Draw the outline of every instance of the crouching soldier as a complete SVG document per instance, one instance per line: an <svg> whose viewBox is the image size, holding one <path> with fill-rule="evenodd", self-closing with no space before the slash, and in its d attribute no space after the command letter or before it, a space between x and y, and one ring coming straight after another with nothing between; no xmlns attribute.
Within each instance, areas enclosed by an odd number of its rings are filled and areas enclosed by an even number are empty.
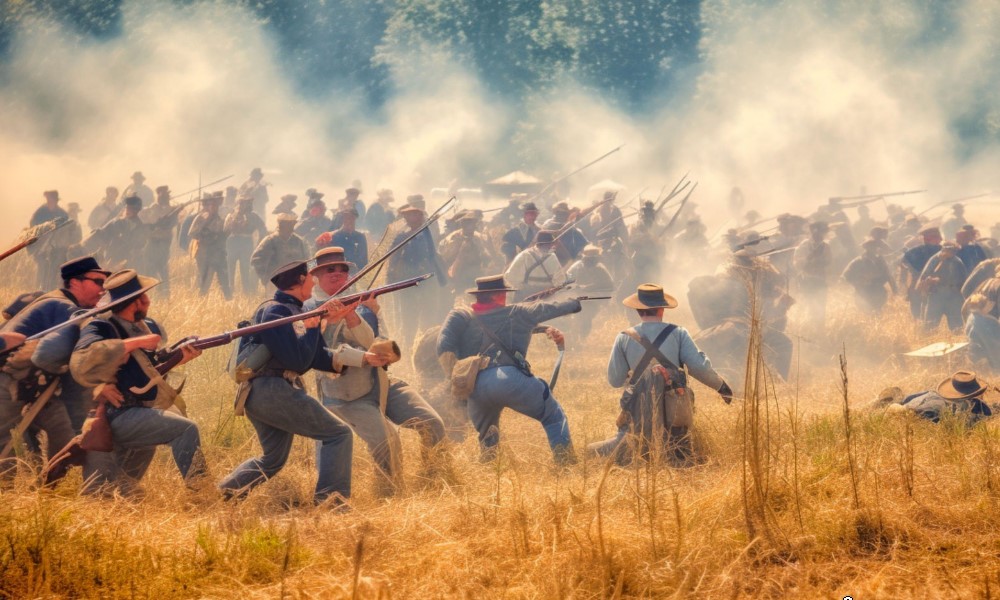
<svg viewBox="0 0 1000 600"><path fill-rule="evenodd" d="M317 440L320 444L317 454L318 477L314 497L316 504L330 499L338 507L351 496L352 430L305 392L301 375L311 369L340 374L347 367L383 366L389 361L381 355L344 346L332 349L327 346L320 332L321 318L317 316L299 322L277 326L249 337L240 356L265 349L266 363L254 369L248 382L241 384L237 399L237 414L246 414L255 429L263 451L262 456L250 459L240 465L219 484L226 497L238 498L278 473L286 463L296 434ZM263 323L302 313L303 303L311 297L314 284L304 260L278 267L269 280L278 290L273 297L258 308L253 318L253 323ZM330 300L321 307L330 311L326 318L334 325L343 318L344 308L337 300Z"/></svg>
<svg viewBox="0 0 1000 600"><path fill-rule="evenodd" d="M141 276L135 270L124 270L111 275L103 284L115 306L107 318L93 320L83 328L70 361L71 374L82 385L95 388L95 396L111 405L106 409L114 448L111 453L88 452L84 463L85 491L92 492L104 484L113 483L125 492L131 491L146 472L158 445L169 445L180 474L191 485L203 480L207 474L200 448L200 437L197 425L185 417L177 393L155 369L161 359L154 353L165 336L158 324L147 316L151 302L147 292L158 284L158 280ZM183 364L200 355L200 350L182 346L182 357L178 365Z"/></svg>
<svg viewBox="0 0 1000 600"><path fill-rule="evenodd" d="M612 456L621 464L629 463L637 454L649 459L651 445L675 466L689 466L693 458L693 449L689 429L693 424L694 400L692 391L687 386L687 373L719 393L728 405L732 400L732 390L713 368L707 356L700 351L684 328L663 320L664 310L676 308L679 304L658 285L642 283L635 293L622 301L625 306L637 310L641 323L618 334L609 359L607 375L609 383L616 388L626 387L621 402L622 410L616 423L618 431L614 438L587 446L589 455ZM631 446L625 442L629 433L636 437Z"/></svg>
<svg viewBox="0 0 1000 600"><path fill-rule="evenodd" d="M400 484L402 451L397 426L413 429L420 435L426 475L435 475L445 457L438 455L445 450L440 446L445 437L444 423L432 407L406 382L390 376L386 370L369 366L346 369L341 375L319 374L317 385L324 405L350 426L367 445L376 466L377 492L383 496L392 495ZM348 312L343 321L327 326L323 333L327 346L334 347L345 344L362 352L376 350L376 346L392 346L388 340L377 340L374 328L359 315L363 312L373 316L379 305L372 299L356 311ZM317 251L311 272L319 284L305 305L306 310L314 308L341 291L348 279L352 263L346 261L343 248L333 246Z"/></svg>
<svg viewBox="0 0 1000 600"><path fill-rule="evenodd" d="M517 290L507 287L503 275L477 278L475 288L465 291L476 298L470 309L458 308L449 312L438 338L437 352L442 369L453 378L453 390L457 374L467 373L476 379L468 388L468 411L470 419L477 430L483 459L492 460L499 438L499 419L503 408L510 408L542 423L557 465L576 463L566 415L546 383L533 375L525 358L533 330L539 323L581 311L581 302L575 299L556 302L539 302L506 306L506 294Z"/></svg>

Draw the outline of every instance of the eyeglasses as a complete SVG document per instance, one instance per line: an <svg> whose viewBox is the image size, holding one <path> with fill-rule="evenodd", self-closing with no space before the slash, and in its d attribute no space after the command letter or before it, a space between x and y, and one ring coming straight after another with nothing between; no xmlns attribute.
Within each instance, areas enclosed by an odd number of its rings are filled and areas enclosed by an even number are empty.
<svg viewBox="0 0 1000 600"><path fill-rule="evenodd" d="M79 280L85 280L90 281L103 288L106 278L96 278L84 277L80 277Z"/></svg>
<svg viewBox="0 0 1000 600"><path fill-rule="evenodd" d="M342 265L332 265L324 268L323 271L324 274L330 274L339 272L342 273L348 273L349 269Z"/></svg>

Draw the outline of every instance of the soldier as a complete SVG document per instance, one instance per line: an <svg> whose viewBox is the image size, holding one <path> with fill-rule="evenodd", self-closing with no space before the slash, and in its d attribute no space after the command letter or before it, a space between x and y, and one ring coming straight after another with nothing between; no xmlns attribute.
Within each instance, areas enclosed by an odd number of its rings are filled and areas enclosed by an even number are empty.
<svg viewBox="0 0 1000 600"><path fill-rule="evenodd" d="M421 437L423 458L427 474L434 473L445 432L442 420L413 387L405 382L389 375L386 370L369 366L347 369L340 375L317 373L317 384L323 404L365 441L376 467L377 489L380 496L391 496L401 483L401 443L396 427L404 427L415 430ZM318 280L312 298L305 303L304 310L311 310L342 290L349 278L351 263L347 260L343 249L334 246L319 250L314 257L315 264L309 272ZM346 345L362 352L375 351L376 333L362 317L360 310L348 312L343 321L326 327L322 335L330 348ZM366 301L365 311L375 315L379 309L377 300Z"/></svg>
<svg viewBox="0 0 1000 600"><path fill-rule="evenodd" d="M357 211L353 208L342 208L340 214L341 228L325 232L317 238L317 247L320 249L331 246L343 248L348 261L361 269L368 265L368 248L366 235L356 230Z"/></svg>
<svg viewBox="0 0 1000 600"><path fill-rule="evenodd" d="M237 200L237 209L226 217L223 230L227 234L226 249L228 261L227 270L231 287L235 286L235 277L238 267L243 291L247 296L257 291L257 279L251 276L251 255L259 242L269 234L262 218L253 211L253 197L242 197Z"/></svg>
<svg viewBox="0 0 1000 600"><path fill-rule="evenodd" d="M353 186L345 190L345 197L339 200L334 218L333 223L329 230L335 230L341 228L342 224L343 216L340 211L350 208L354 208L357 213L356 220L356 225L361 223L361 228L365 229L366 208L364 202L359 199L360 189Z"/></svg>
<svg viewBox="0 0 1000 600"><path fill-rule="evenodd" d="M226 186L224 193L224 199L220 210L220 214L224 219L230 215L234 210L235 212L238 195L238 189L234 186Z"/></svg>
<svg viewBox="0 0 1000 600"><path fill-rule="evenodd" d="M142 200L135 196L129 196L124 199L124 213L111 221L104 227L91 233L82 243L84 250L91 253L101 252L107 264L115 268L123 268L127 265L136 263L142 255L142 250L146 242L146 227L138 216L142 206Z"/></svg>
<svg viewBox="0 0 1000 600"><path fill-rule="evenodd" d="M543 230L536 233L533 246L518 254L508 267L504 275L506 279L520 286L519 290L518 299L554 287L562 285L567 279L564 271L554 251L554 231Z"/></svg>
<svg viewBox="0 0 1000 600"><path fill-rule="evenodd" d="M968 311L968 316L965 323L965 333L969 340L969 348L970 358L977 368L992 373L1000 373L1000 321L990 313L994 310L995 305L991 300L981 293L973 293L966 302L963 311Z"/></svg>
<svg viewBox="0 0 1000 600"><path fill-rule="evenodd" d="M528 194L520 193L515 193L510 195L508 201L508 205L497 212L490 221L491 226L500 228L501 231L508 231L513 227L517 227L523 218L523 203L527 203ZM527 238L529 244L533 236Z"/></svg>
<svg viewBox="0 0 1000 600"><path fill-rule="evenodd" d="M655 207L652 201L644 201L640 207L639 218L632 228L631 233L632 247L634 251L631 261L637 286L639 282L655 280L659 270L659 262L664 253L662 242L660 236L656 236L656 214ZM605 256L605 261L617 281L623 281L625 263L614 268L607 258L612 245L617 237L608 232L598 232L599 242L603 240L602 249Z"/></svg>
<svg viewBox="0 0 1000 600"><path fill-rule="evenodd" d="M553 217L544 223L542 229L554 231L559 237L555 250L561 264L565 265L577 258L588 241L582 232L575 226L570 224L570 210L567 202L559 202L552 207Z"/></svg>
<svg viewBox="0 0 1000 600"><path fill-rule="evenodd" d="M152 189L143 183L146 179L140 171L135 171L131 177L132 183L124 189L122 196L126 198L132 196L141 198L142 203L142 208L152 205L154 201L154 194Z"/></svg>
<svg viewBox="0 0 1000 600"><path fill-rule="evenodd" d="M61 392L50 399L34 419L27 431L33 435L45 430L47 438L47 455L51 457L68 444L82 425L83 418L73 419L70 415L86 415L84 391L65 371L70 357L64 356L62 361L54 360L26 344L22 350L10 355L0 374L0 448L4 448L11 440L11 431L19 422L26 404L37 400L49 385L60 385ZM17 342L69 320L77 310L93 308L104 294L103 283L110 272L102 269L93 257L88 256L69 261L60 266L61 287L39 296L12 316L0 329L5 341ZM8 473L14 466L12 459L0 463L0 473Z"/></svg>
<svg viewBox="0 0 1000 600"><path fill-rule="evenodd" d="M887 241L892 249L897 250L908 250L918 245L921 238L922 240L922 224L919 218L910 215L899 227L891 231ZM940 230L938 234L940 238Z"/></svg>
<svg viewBox="0 0 1000 600"><path fill-rule="evenodd" d="M218 211L222 206L222 192L213 192L211 196L206 196L201 199L202 211L191 224L190 238L198 241L198 247L194 253L194 260L198 267L198 288L203 297L212 285L212 276L216 278L226 300L233 300L233 291L229 284L229 274L226 270L226 225Z"/></svg>
<svg viewBox="0 0 1000 600"><path fill-rule="evenodd" d="M638 325L618 334L612 347L607 370L607 380L613 388L629 387L622 398L622 410L617 421L618 431L614 438L588 446L588 452L600 456L615 455L619 463L627 463L639 449L640 454L649 454L643 447L652 441L660 452L664 452L673 466L691 466L694 452L689 430L693 425L693 395L687 385L687 373L719 394L727 405L732 402L733 393L729 386L713 368L709 358L697 347L685 328L663 321L664 310L676 308L679 303L658 285L644 284L622 302L626 307L636 309L640 320ZM630 432L640 437L639 446L630 453L622 441Z"/></svg>
<svg viewBox="0 0 1000 600"><path fill-rule="evenodd" d="M865 239L869 234L872 227L876 226L876 222L871 218L869 206L865 204L857 206L858 218L851 226L852 235L854 239Z"/></svg>
<svg viewBox="0 0 1000 600"><path fill-rule="evenodd" d="M50 190L43 193L46 202L34 212L30 220L30 226L34 227L57 220L61 221L69 219L68 213L57 205L60 200L58 191ZM38 268L37 281L39 286L45 289L54 277L52 273L53 267L60 263L52 263L52 257L45 246L35 248L29 246L29 251L33 256Z"/></svg>
<svg viewBox="0 0 1000 600"><path fill-rule="evenodd" d="M978 232L970 225L963 226L956 234L955 237L959 249L957 255L970 273L977 267L979 263L990 257L988 252L975 241L978 236Z"/></svg>
<svg viewBox="0 0 1000 600"><path fill-rule="evenodd" d="M885 242L869 238L862 243L863 254L851 261L845 269L842 275L843 279L854 288L857 307L864 312L872 314L877 314L881 312L887 300L886 286L888 285L893 294L897 293L896 283L882 254L888 251L889 247Z"/></svg>
<svg viewBox="0 0 1000 600"><path fill-rule="evenodd" d="M105 225L111 220L116 217L120 209L117 201L119 193L117 188L113 186L106 187L105 195L92 210L88 218L88 226L91 231L99 229Z"/></svg>
<svg viewBox="0 0 1000 600"><path fill-rule="evenodd" d="M366 217L366 224L368 232L376 239L379 239L383 234L386 228L396 219L393 210L390 205L394 202L394 198L392 190L388 189L381 189L377 191L377 197L376 202L369 207Z"/></svg>
<svg viewBox="0 0 1000 600"><path fill-rule="evenodd" d="M253 204L254 212L259 215L263 215L267 214L267 204L269 200L267 188L268 184L263 181L263 172L258 166L251 170L248 180L243 183L239 188L237 194L238 197L249 197L253 199Z"/></svg>
<svg viewBox="0 0 1000 600"><path fill-rule="evenodd" d="M952 242L944 242L940 251L928 260L918 279L917 288L926 298L924 310L924 326L927 331L937 327L943 315L947 318L948 327L953 330L961 328L963 323L961 312L963 301L961 289L968 275L966 268L960 259L956 256L957 246Z"/></svg>
<svg viewBox="0 0 1000 600"><path fill-rule="evenodd" d="M251 256L250 263L266 288L269 281L269 274L282 265L297 261L305 261L308 257L308 246L305 240L293 232L297 221L295 215L290 213L284 213L277 216L277 230L262 239Z"/></svg>
<svg viewBox="0 0 1000 600"><path fill-rule="evenodd" d="M606 227L614 228L615 232L622 241L628 244L628 229L625 224L621 211L613 202L618 192L606 191L603 196L603 200L595 212L589 216L587 229L580 229L588 239L594 239L598 231Z"/></svg>
<svg viewBox="0 0 1000 600"><path fill-rule="evenodd" d="M574 289L588 295L602 295L614 293L616 286L610 273L600 261L601 255L600 247L593 245L587 245L581 254L581 259L573 264L567 271L567 279L574 281ZM590 333L593 320L599 311L599 306L589 304L584 305L580 313L573 318L576 324L575 335L577 343L581 343Z"/></svg>
<svg viewBox="0 0 1000 600"><path fill-rule="evenodd" d="M320 192L314 188L309 188L305 191L306 201L306 210L302 211L301 216L302 221L309 216L309 207L315 205L317 201L322 201L322 198L326 195L322 192ZM325 207L325 202L323 202L323 203Z"/></svg>
<svg viewBox="0 0 1000 600"><path fill-rule="evenodd" d="M333 221L326 216L326 204L319 198L311 198L308 203L306 212L295 229L295 233L304 239L307 243L310 249L314 250L319 241L319 236L331 230Z"/></svg>
<svg viewBox="0 0 1000 600"><path fill-rule="evenodd" d="M793 260L798 276L799 288L804 299L807 316L812 323L821 328L825 325L825 313L828 279L833 259L831 247L824 239L829 227L825 221L818 221L809 224L810 239L804 241L796 248Z"/></svg>
<svg viewBox="0 0 1000 600"><path fill-rule="evenodd" d="M482 460L493 460L499 440L499 422L502 409L509 408L534 419L542 424L556 463L560 465L574 464L576 460L565 414L546 383L533 375L525 359L532 332L539 323L580 311L582 305L576 298L559 302L541 302L507 305L507 293L515 290L507 286L502 275L478 278L475 287L466 291L476 299L471 308L455 308L448 314L438 338L437 352L443 371L453 378L469 358L478 372L468 398L468 414L478 433Z"/></svg>
<svg viewBox="0 0 1000 600"><path fill-rule="evenodd" d="M1000 258L989 258L979 263L971 272L964 283L962 289L963 297L968 298L973 293L980 290L981 286L987 281L1000 275Z"/></svg>
<svg viewBox="0 0 1000 600"><path fill-rule="evenodd" d="M297 203L297 195L293 194L286 194L280 197L280 201L271 214L277 215L287 213L295 215L295 207ZM263 213L256 213L254 214L259 214L263 217Z"/></svg>
<svg viewBox="0 0 1000 600"><path fill-rule="evenodd" d="M77 381L88 387L102 386L101 400L112 405L107 410L114 447L111 457L99 452L87 452L83 474L89 492L106 483L115 483L125 491L131 491L145 473L153 459L157 445L169 445L180 475L190 485L206 479L207 471L200 448L200 437L197 425L183 415L183 404L176 406L177 393L163 377L151 378L159 361L154 352L165 338L162 328L147 316L151 303L147 292L159 283L156 279L141 276L133 270L125 270L108 277L104 286L115 306L109 318L93 320L82 329L70 363L71 372ZM202 352L184 344L179 366L199 356Z"/></svg>
<svg viewBox="0 0 1000 600"><path fill-rule="evenodd" d="M960 203L956 203L951 206L952 212L952 216L946 220L941 226L942 235L945 240L951 240L955 239L956 233L966 225L968 224L964 216L964 205Z"/></svg>
<svg viewBox="0 0 1000 600"><path fill-rule="evenodd" d="M159 290L164 298L169 298L169 261L174 228L178 223L179 210L170 205L171 197L169 187L164 185L156 188L156 203L140 211L139 218L147 227L147 238L145 250L146 270L156 278L160 278L162 285Z"/></svg>
<svg viewBox="0 0 1000 600"><path fill-rule="evenodd" d="M410 348L418 331L428 328L440 322L440 291L431 286L420 286L400 291L393 296L394 304L403 347ZM426 229L389 258L387 266L387 276L390 281L396 281L429 273L435 274L440 289L448 285L447 276L444 272L430 230ZM394 248L424 225L425 217L424 210L408 204L400 207L399 214L404 218L409 229L400 232L392 241L390 247ZM415 311L410 309L417 305L422 309Z"/></svg>
<svg viewBox="0 0 1000 600"><path fill-rule="evenodd" d="M982 399L990 387L977 379L976 373L962 370L955 373L941 382L935 390L929 390L908 396L897 403L893 402L887 407L891 411L911 411L921 418L938 423L943 415L951 414L959 418L966 427L972 427L982 420L992 416L992 410Z"/></svg>
<svg viewBox="0 0 1000 600"><path fill-rule="evenodd" d="M686 221L685 229L675 236L673 245L676 249L679 256L684 257L690 263L696 264L707 252L709 248L709 244L706 234L707 228L698 216Z"/></svg>
<svg viewBox="0 0 1000 600"><path fill-rule="evenodd" d="M258 458L252 458L240 465L219 484L228 498L239 498L280 471L287 461L295 435L302 435L319 441L316 463L318 475L313 502L320 504L328 501L337 508L345 503L351 496L351 466L353 439L351 429L305 392L301 376L311 369L342 374L346 368L380 367L388 363L388 357L343 345L334 349L327 346L320 330L321 317L317 316L299 322L297 326L287 324L264 331L247 340L248 348L263 346L269 355L267 362L239 386L236 410L244 412L256 430L263 454ZM314 284L304 260L279 267L269 280L278 290L273 297L258 308L253 319L254 323L264 323L303 312L303 303L311 297ZM329 309L326 319L329 325L337 326L347 313L336 299L327 301L321 308Z"/></svg>
<svg viewBox="0 0 1000 600"><path fill-rule="evenodd" d="M923 316L923 295L916 289L919 278L930 258L940 251L942 238L940 230L936 227L927 227L919 232L924 244L909 249L904 253L901 263L901 283L908 282L907 295L913 317L920 320Z"/></svg>
<svg viewBox="0 0 1000 600"><path fill-rule="evenodd" d="M462 211L457 218L461 228L448 235L440 244L440 252L442 263L447 270L453 294L458 297L467 286L473 285L477 276L498 262L487 239L483 234L476 231L479 220L473 211Z"/></svg>
<svg viewBox="0 0 1000 600"><path fill-rule="evenodd" d="M501 243L501 251L506 259L506 264L509 265L519 253L527 249L532 243L540 228L535 224L539 213L537 206L532 202L520 205L521 215L521 222L504 233Z"/></svg>

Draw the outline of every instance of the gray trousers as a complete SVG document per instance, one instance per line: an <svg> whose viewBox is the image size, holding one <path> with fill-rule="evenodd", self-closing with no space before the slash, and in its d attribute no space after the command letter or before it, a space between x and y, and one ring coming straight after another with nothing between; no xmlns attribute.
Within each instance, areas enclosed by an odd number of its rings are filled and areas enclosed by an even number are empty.
<svg viewBox="0 0 1000 600"><path fill-rule="evenodd" d="M196 256L196 263L198 270L200 295L205 295L209 290L213 277L217 280L224 296L227 300L232 298L230 279L227 273L226 255L225 248L214 247L210 250L206 249L200 250L200 254Z"/></svg>
<svg viewBox="0 0 1000 600"><path fill-rule="evenodd" d="M35 418L26 433L32 438L42 431L46 432L47 442L46 454L50 457L59 452L77 434L74 430L65 404L59 397L53 396ZM24 403L14 400L9 390L14 381L6 374L0 374L0 450L11 440L11 431L21 422ZM11 475L16 463L15 459L9 457L0 462L0 474Z"/></svg>
<svg viewBox="0 0 1000 600"><path fill-rule="evenodd" d="M416 390L403 381L395 380L390 382L384 419L379 407L379 386L377 381L369 393L350 402L324 396L323 404L340 419L347 423L356 434L365 442L381 476L391 480L400 473L401 446L396 425L418 431L421 439L425 462L431 459L431 451L445 439L444 423L438 414L420 395Z"/></svg>
<svg viewBox="0 0 1000 600"><path fill-rule="evenodd" d="M263 451L262 457L249 459L240 465L218 485L228 496L239 497L278 473L286 463L296 434L318 440L317 462L318 478L314 497L317 504L335 493L346 499L350 497L353 438L350 428L339 420L302 389L292 385L282 377L259 377L251 382L251 389L245 405L245 412L255 429Z"/></svg>
<svg viewBox="0 0 1000 600"><path fill-rule="evenodd" d="M114 450L110 453L88 452L84 464L84 493L92 493L109 484L130 492L144 475L153 459L158 445L169 445L175 462L183 479L205 476L205 466L200 450L200 436L197 424L174 411L142 407L132 407L116 415L110 420Z"/></svg>
<svg viewBox="0 0 1000 600"><path fill-rule="evenodd" d="M238 269L242 289L246 294L251 295L257 293L258 277L251 271L250 258L254 249L252 236L240 235L233 235L226 239L227 249L227 273L231 288L235 289L235 278Z"/></svg>

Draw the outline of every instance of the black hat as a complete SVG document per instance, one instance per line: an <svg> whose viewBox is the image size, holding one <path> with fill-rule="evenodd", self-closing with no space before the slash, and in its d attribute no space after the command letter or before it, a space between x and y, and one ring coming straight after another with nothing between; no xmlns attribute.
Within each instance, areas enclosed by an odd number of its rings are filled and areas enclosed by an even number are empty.
<svg viewBox="0 0 1000 600"><path fill-rule="evenodd" d="M2 315L5 320L9 320L11 319L27 306L44 294L43 290L34 292L24 293L20 295L8 306L2 311Z"/></svg>
<svg viewBox="0 0 1000 600"><path fill-rule="evenodd" d="M487 293L506 292L518 291L514 288L510 288L505 282L503 274L477 278L475 281L477 288L466 289L466 293L471 294Z"/></svg>
<svg viewBox="0 0 1000 600"><path fill-rule="evenodd" d="M162 185L157 187L156 188L155 190L157 194L169 193L168 192L170 191L168 186L166 185Z"/></svg>
<svg viewBox="0 0 1000 600"><path fill-rule="evenodd" d="M110 275L104 283L104 288L108 293L108 303L121 304L139 296L160 283L158 279L141 276L133 269L126 269Z"/></svg>
<svg viewBox="0 0 1000 600"><path fill-rule="evenodd" d="M136 206L141 207L143 203L140 197L134 196L128 196L123 201L125 206Z"/></svg>
<svg viewBox="0 0 1000 600"><path fill-rule="evenodd" d="M534 202L526 202L520 205L520 209L524 212L532 211L539 212L539 210Z"/></svg>
<svg viewBox="0 0 1000 600"><path fill-rule="evenodd" d="M359 218L359 213L356 208L352 207L345 207L338 210L336 214L341 215L345 215L349 214Z"/></svg>
<svg viewBox="0 0 1000 600"><path fill-rule="evenodd" d="M555 234L556 232L548 230L541 230L536 233L533 243L536 244L550 244L554 243L555 239Z"/></svg>
<svg viewBox="0 0 1000 600"><path fill-rule="evenodd" d="M62 280L66 280L74 278L89 272L97 272L107 276L111 275L110 271L101 269L96 259L91 256L86 256L68 261L60 265L60 276Z"/></svg>
<svg viewBox="0 0 1000 600"><path fill-rule="evenodd" d="M287 290L302 282L308 275L307 261L294 261L278 268L271 273L270 282L276 286L281 291Z"/></svg>
<svg viewBox="0 0 1000 600"><path fill-rule="evenodd" d="M313 196L309 198L309 199L306 205L307 209L311 209L315 207L321 205L325 207L325 203L322 199L322 196Z"/></svg>

